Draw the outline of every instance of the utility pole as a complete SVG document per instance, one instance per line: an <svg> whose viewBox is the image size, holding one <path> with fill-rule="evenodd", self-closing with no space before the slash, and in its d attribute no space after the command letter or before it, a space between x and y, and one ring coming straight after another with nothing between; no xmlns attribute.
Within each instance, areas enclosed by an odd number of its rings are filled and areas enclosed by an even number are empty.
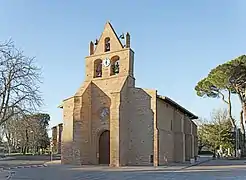
<svg viewBox="0 0 246 180"><path fill-rule="evenodd" d="M53 161L53 141L51 139L50 144L50 161Z"/></svg>
<svg viewBox="0 0 246 180"><path fill-rule="evenodd" d="M238 129L236 129L236 157L238 157L238 148L239 150L238 145Z"/></svg>

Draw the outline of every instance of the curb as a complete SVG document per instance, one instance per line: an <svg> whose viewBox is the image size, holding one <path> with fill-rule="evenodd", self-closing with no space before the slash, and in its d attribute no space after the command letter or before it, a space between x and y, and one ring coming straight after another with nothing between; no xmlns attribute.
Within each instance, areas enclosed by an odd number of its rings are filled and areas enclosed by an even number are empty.
<svg viewBox="0 0 246 180"><path fill-rule="evenodd" d="M211 161L213 159L208 159L197 163L191 164L181 169L182 170L195 166L197 166L204 163Z"/></svg>
<svg viewBox="0 0 246 180"><path fill-rule="evenodd" d="M11 160L15 158L12 157L6 157L4 158L0 158L0 161Z"/></svg>
<svg viewBox="0 0 246 180"><path fill-rule="evenodd" d="M61 165L61 162L58 162L58 163L55 161L47 161L49 162L45 162L44 165L47 166L60 165Z"/></svg>
<svg viewBox="0 0 246 180"><path fill-rule="evenodd" d="M2 167L1 166L0 171L12 170L14 169L29 168L36 168L43 167L47 167L47 165L43 164L39 164L41 165L24 165L20 166L8 167L4 168L6 167Z"/></svg>
<svg viewBox="0 0 246 180"><path fill-rule="evenodd" d="M47 165L43 164L39 164L41 165L32 165L18 166L6 168L0 168L0 173L5 171L6 172L7 170L8 174L6 177L6 180L10 180L13 176L15 173L14 171L10 171L16 169L30 168L34 168L47 167Z"/></svg>

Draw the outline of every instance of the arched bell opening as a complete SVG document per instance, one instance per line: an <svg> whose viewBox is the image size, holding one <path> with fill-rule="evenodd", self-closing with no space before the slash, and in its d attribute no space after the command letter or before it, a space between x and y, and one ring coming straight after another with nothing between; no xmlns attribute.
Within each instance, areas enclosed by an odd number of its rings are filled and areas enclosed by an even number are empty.
<svg viewBox="0 0 246 180"><path fill-rule="evenodd" d="M111 58L111 62L110 75L115 75L120 73L120 57L119 56L115 56Z"/></svg>

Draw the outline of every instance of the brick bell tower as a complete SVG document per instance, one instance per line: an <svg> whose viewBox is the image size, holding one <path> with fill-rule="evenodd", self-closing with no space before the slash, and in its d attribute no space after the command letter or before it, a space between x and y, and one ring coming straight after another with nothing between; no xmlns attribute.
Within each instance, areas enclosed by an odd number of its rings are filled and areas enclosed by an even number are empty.
<svg viewBox="0 0 246 180"><path fill-rule="evenodd" d="M117 36L117 35L112 26L108 21L105 25L104 30L101 35L100 38L95 40L95 42L90 41L89 48L89 56L85 57L86 65L86 75L85 81L89 81L99 79L109 78L113 78L121 76L128 76L134 79L134 53L130 47L130 34L128 33ZM123 41L125 41L124 43L123 45Z"/></svg>

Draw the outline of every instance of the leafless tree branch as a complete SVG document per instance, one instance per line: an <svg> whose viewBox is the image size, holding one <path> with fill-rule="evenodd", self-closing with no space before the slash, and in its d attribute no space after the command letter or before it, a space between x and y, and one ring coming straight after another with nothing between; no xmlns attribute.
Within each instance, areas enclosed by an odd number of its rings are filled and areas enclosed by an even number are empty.
<svg viewBox="0 0 246 180"><path fill-rule="evenodd" d="M0 44L0 125L9 120L13 116L19 114L28 113L32 113L36 111L38 107L42 106L42 100L39 89L40 89L39 84L42 82L40 81L41 75L41 69L34 65L34 58L26 57L23 52L15 48L13 41L9 40Z"/></svg>

